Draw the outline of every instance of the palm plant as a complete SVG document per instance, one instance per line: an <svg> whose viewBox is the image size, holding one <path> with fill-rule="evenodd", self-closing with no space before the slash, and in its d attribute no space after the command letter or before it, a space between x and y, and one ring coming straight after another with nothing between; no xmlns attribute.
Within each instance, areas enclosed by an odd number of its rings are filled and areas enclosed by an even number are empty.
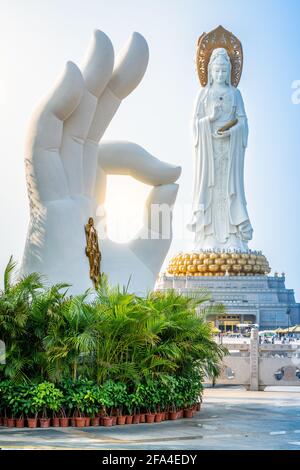
<svg viewBox="0 0 300 470"><path fill-rule="evenodd" d="M95 366L97 382L102 383L108 379L117 379L125 381L139 381L139 369L138 364L135 360L133 350L142 349L147 340L147 335L142 327L144 312L140 310L136 296L121 291L119 287L115 288L111 288L106 284L102 284L97 292L97 297L94 303L95 315L95 327L97 331L97 348L95 354Z"/></svg>
<svg viewBox="0 0 300 470"><path fill-rule="evenodd" d="M148 298L141 301L146 303L147 307L151 311L147 327L159 338L149 345L141 363L145 375L159 376L166 373L189 374L196 365L204 374L210 376L219 375L219 362L225 350L214 342L211 332L211 327L205 320L205 313L196 314L196 310L208 300L207 295L197 299L182 296L172 290L163 294L156 292L149 294ZM223 310L223 306L217 305L213 307L215 314L220 314Z"/></svg>
<svg viewBox="0 0 300 470"><path fill-rule="evenodd" d="M51 378L57 381L69 376L75 381L80 375L91 376L91 358L96 348L96 341L97 337L95 327L95 316L93 306L86 301L89 294L88 290L86 293L65 299L61 305L58 314L49 319L47 334L44 339L44 344L47 351L47 357L52 365L51 370Z"/></svg>
<svg viewBox="0 0 300 470"><path fill-rule="evenodd" d="M0 339L5 342L7 364L5 368L5 375L17 381L26 380L26 359L23 353L23 338L28 335L27 324L30 312L30 303L39 290L43 288L43 284L41 276L35 273L15 279L14 273L16 264L11 257L5 270L4 275L4 287L0 294Z"/></svg>
<svg viewBox="0 0 300 470"><path fill-rule="evenodd" d="M37 382L50 381L58 384L63 380L71 378L73 386L65 391L74 395L80 393L73 388L83 378L90 379L99 385L120 383L127 387L127 407L141 407L142 397L147 398L146 390L159 390L161 405L167 406L167 390L179 399L174 385L177 378L193 378L195 385L193 396L201 391L201 382L205 374L211 377L218 375L220 362L225 350L214 342L210 326L206 321L206 314L221 314L224 309L219 305L207 307L209 296L205 294L199 299L184 297L173 291L165 293L153 292L143 299L119 287L111 288L104 278L91 299L91 291L72 297L67 296L67 285L63 284L47 287L38 274L13 279L15 264L11 258L4 275L4 288L0 295L0 338L6 342L8 356L4 371L6 376L17 382ZM111 401L113 407L117 407L116 399L105 397L106 404Z"/></svg>
<svg viewBox="0 0 300 470"><path fill-rule="evenodd" d="M7 363L5 369L5 375L17 382L24 382L36 378L47 379L48 375L49 363L43 342L48 328L49 319L58 319L60 309L66 293L60 291L68 285L63 284L47 287L39 274L35 273L18 278L15 273L16 264L11 258L5 270L4 277L4 288L0 293L0 338L6 343Z"/></svg>

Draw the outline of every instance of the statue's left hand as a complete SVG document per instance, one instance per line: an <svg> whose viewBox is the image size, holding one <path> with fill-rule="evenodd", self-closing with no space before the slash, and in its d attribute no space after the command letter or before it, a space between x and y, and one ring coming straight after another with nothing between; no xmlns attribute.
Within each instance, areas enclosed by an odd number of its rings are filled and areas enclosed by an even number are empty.
<svg viewBox="0 0 300 470"><path fill-rule="evenodd" d="M228 131L219 132L215 131L217 132L212 133L212 136L217 139L222 139L226 137L230 136L230 130L226 130Z"/></svg>
<svg viewBox="0 0 300 470"><path fill-rule="evenodd" d="M97 209L103 205L105 198L106 174L126 174L153 186L145 206L145 223L137 239L125 244L118 244L106 239L100 241L102 256L101 268L107 275L112 284L126 284L132 275L130 289L140 292L153 288L155 280L171 243L171 216L167 222L167 237L162 240L162 225L154 225L147 217L153 204L163 204L171 210L176 198L178 187L175 183L181 172L180 167L167 164L155 158L138 145L128 142L99 143L106 129L123 99L132 92L142 79L148 63L148 47L144 38L138 33L134 33L115 61L113 48L110 39L102 32L96 31L89 51L81 71L74 63L69 62L61 79L41 103L32 117L26 140L26 171L30 208L30 222L22 267L23 273L37 271L46 275L50 282L67 282L73 284L72 293L78 293L91 286L89 275L89 263L85 253L85 234L84 227L90 217L96 219Z"/></svg>

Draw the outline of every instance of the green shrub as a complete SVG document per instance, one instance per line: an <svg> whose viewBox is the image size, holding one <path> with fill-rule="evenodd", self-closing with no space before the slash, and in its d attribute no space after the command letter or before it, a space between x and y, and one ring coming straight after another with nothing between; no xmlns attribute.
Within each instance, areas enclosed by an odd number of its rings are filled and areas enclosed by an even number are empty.
<svg viewBox="0 0 300 470"><path fill-rule="evenodd" d="M205 320L205 296L199 300L181 296L175 292L152 292L144 299L119 288L110 288L105 281L98 287L91 303L88 292L68 298L66 285L44 286L40 274L34 273L13 281L14 264L11 259L4 273L4 288L0 293L0 339L6 342L6 364L0 368L0 410L2 415L12 416L61 414L67 416L87 414L93 416L100 412L108 415L115 411L119 414L145 411L174 410L180 407L189 407L201 398L203 378L205 374L212 378L219 374L221 360L226 350L214 342L210 326ZM213 305L208 313L219 314L223 312L223 306Z"/></svg>

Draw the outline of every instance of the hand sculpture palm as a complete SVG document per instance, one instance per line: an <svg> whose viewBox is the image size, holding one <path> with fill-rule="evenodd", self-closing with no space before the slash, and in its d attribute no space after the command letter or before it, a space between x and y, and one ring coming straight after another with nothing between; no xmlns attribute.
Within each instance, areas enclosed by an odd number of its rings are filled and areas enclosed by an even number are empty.
<svg viewBox="0 0 300 470"><path fill-rule="evenodd" d="M114 66L114 54L111 42L104 33L96 30L82 73L76 65L69 62L63 75L52 91L42 102L32 117L26 141L26 153L25 157L28 192L30 204L30 222L22 266L22 273L37 271L45 274L50 282L67 282L73 285L72 292L79 293L91 286L88 260L85 254L85 239L84 226L92 215L96 220L96 210L105 200L106 174L127 174L153 186L145 207L145 223L140 235L146 238L147 234L155 232L156 239L137 239L126 244L118 244L106 239L99 241L102 257L101 268L107 275L112 284L126 284L132 275L130 289L140 292L152 288L171 241L171 236L167 239L159 239L162 227L152 227L147 217L152 204L168 204L171 208L175 201L178 187L174 182L179 177L181 169L160 161L135 144L128 142L99 142L122 100L138 85L144 74L148 63L148 47L144 38L138 33L134 33L119 55Z"/></svg>

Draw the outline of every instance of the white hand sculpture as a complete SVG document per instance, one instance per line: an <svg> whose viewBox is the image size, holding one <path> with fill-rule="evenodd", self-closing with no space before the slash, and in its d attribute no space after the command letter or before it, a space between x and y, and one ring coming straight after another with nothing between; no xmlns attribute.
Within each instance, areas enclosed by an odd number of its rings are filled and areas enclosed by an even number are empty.
<svg viewBox="0 0 300 470"><path fill-rule="evenodd" d="M144 236L125 244L119 244L106 239L99 241L102 256L101 271L106 273L111 284L126 285L131 275L130 290L141 293L153 288L156 278L171 242L172 234L166 239L160 239L162 226L153 227L147 216L153 204L166 204L172 208L176 198L178 185L174 184L181 172L181 168L161 162L138 145L128 142L109 142L98 144L123 99L134 90L141 80L147 67L149 54L146 41L140 34L134 33L118 56L115 65L113 47L109 38L102 32L96 31L81 73L75 63L68 62L63 76L33 114L27 135L25 157L27 182L30 205L30 222L21 270L24 274L36 271L46 275L51 283L67 282L73 285L70 290L73 294L80 293L93 285L89 277L89 262L85 252L86 241L84 227L90 217L96 218L96 209L105 202L106 174L126 174L153 186L145 206L145 223L140 235ZM145 234L154 234L156 239L145 239Z"/></svg>

